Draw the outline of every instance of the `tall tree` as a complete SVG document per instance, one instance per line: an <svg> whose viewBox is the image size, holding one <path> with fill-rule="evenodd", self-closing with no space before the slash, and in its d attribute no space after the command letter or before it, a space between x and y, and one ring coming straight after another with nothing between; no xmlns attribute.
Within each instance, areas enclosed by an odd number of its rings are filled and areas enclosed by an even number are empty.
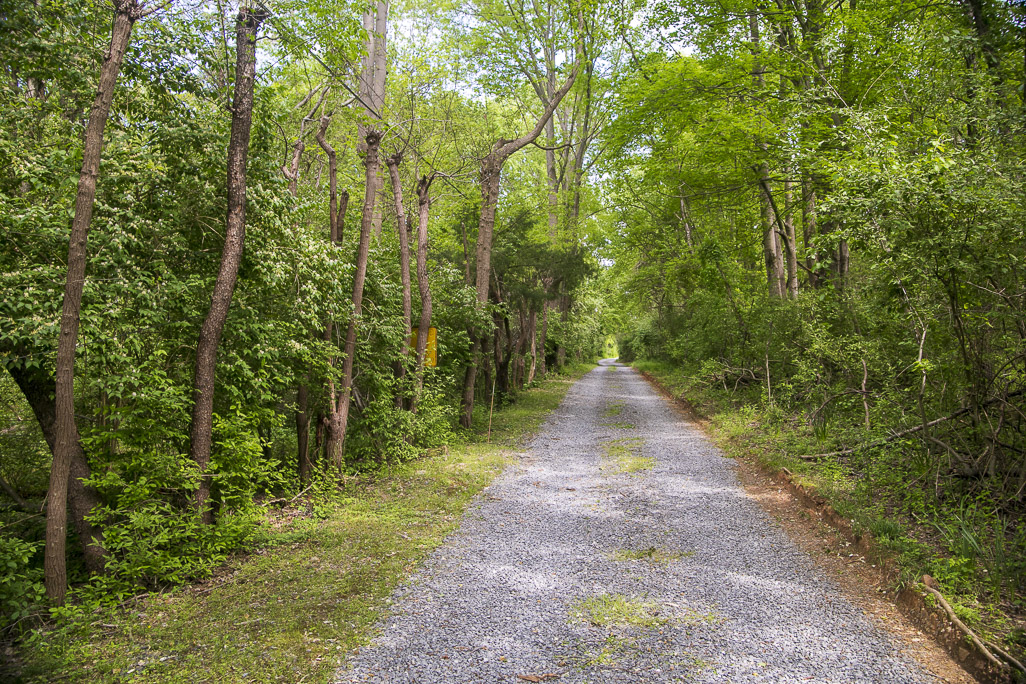
<svg viewBox="0 0 1026 684"><path fill-rule="evenodd" d="M508 158L535 140L540 136L556 108L571 88L578 73L579 64L575 64L573 71L545 107L534 128L523 136L509 141L500 138L493 144L489 153L482 159L479 179L482 198L476 247L476 294L478 306L482 307L487 303L490 283L490 263L496 212L502 168ZM465 375L461 424L469 428L472 420L476 374L480 347L479 332L472 335L472 358Z"/></svg>
<svg viewBox="0 0 1026 684"><path fill-rule="evenodd" d="M377 192L377 180L380 166L379 151L382 136L380 132L372 129L366 131L365 174L365 195L361 219L361 229L357 251L352 297L352 310L344 342L342 376L340 380L340 387L336 390L334 378L329 379L329 413L327 427L327 446L328 456L335 468L341 470L344 465L344 443L349 417L353 386L353 374L356 346L356 335L360 320L369 255L369 249L374 217Z"/></svg>
<svg viewBox="0 0 1026 684"><path fill-rule="evenodd" d="M239 10L236 21L236 62L231 131L228 150L227 178L228 202L225 239L220 265L209 308L198 337L193 388L193 406L190 433L190 455L199 467L201 478L193 500L205 523L214 521L209 502L212 481L208 471L211 455L213 410L217 354L225 322L227 318L243 253L245 232L247 161L254 101L257 33L261 24L269 15L262 7L252 8L245 4Z"/></svg>
<svg viewBox="0 0 1026 684"><path fill-rule="evenodd" d="M415 348L416 360L416 384L411 402L411 411L415 412L423 389L424 378L425 356L432 314L432 299L427 269L428 237L428 224L431 200L430 189L435 174L420 177L417 186L418 208L417 241L416 272L421 303L421 311L418 327L418 335Z"/></svg>
<svg viewBox="0 0 1026 684"><path fill-rule="evenodd" d="M141 14L138 0L114 0L114 13L111 40L101 68L99 83L86 128L82 163L70 236L67 262L68 266L57 354L55 396L56 411L55 422L56 431L48 499L45 559L45 585L48 596L57 603L62 603L67 591L66 554L68 477L79 445L78 431L74 412L74 368L86 267L88 230L92 217L103 144L103 135L113 98L116 83L134 24Z"/></svg>

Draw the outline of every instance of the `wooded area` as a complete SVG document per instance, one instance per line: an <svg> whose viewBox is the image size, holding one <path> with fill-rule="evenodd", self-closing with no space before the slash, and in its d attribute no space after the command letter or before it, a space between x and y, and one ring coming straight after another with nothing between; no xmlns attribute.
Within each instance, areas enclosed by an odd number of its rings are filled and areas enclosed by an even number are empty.
<svg viewBox="0 0 1026 684"><path fill-rule="evenodd" d="M268 499L330 489L348 475L380 471L451 441L546 374L599 355L608 335L617 335L622 360L669 362L698 397L789 439L784 451L822 464L855 501L919 530L917 539L940 550L951 586L974 591L981 580L1004 603L1021 607L1026 580L1026 106L1026 6L1019 0L946 0L937 3L800 0L613 4L599 1L423 3L269 0L263 3L5 0L0 3L0 281L0 628L14 630L77 586L84 596L117 596L201 578L249 540ZM424 364L429 328L438 330L438 366Z"/></svg>

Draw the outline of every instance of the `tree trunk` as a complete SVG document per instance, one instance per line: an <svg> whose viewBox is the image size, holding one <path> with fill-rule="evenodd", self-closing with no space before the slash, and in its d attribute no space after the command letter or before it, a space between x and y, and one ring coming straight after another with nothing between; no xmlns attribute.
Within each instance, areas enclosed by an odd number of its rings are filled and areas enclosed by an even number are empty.
<svg viewBox="0 0 1026 684"><path fill-rule="evenodd" d="M365 53L361 60L361 70L359 78L358 93L367 121L358 124L358 134L357 151L363 155L366 151L368 128L381 120L383 115L387 69L387 19L389 8L388 0L377 0L363 15L363 27L366 33ZM376 238L380 236L382 222L381 205L375 202L372 218L372 230ZM384 192L380 166L374 180L375 192Z"/></svg>
<svg viewBox="0 0 1026 684"><path fill-rule="evenodd" d="M321 118L320 126L315 138L319 145L325 153L328 159L329 187L329 230L330 240L332 244L341 246L343 241L344 219L349 199L348 191L342 191L342 208L338 207L337 176L337 157L336 152L326 139L326 132L331 120L331 114L326 114Z"/></svg>
<svg viewBox="0 0 1026 684"><path fill-rule="evenodd" d="M783 298L786 293L784 267L780 239L777 233L778 218L773 208L772 198L770 193L768 165L764 162L757 167L757 172L759 176L760 191L761 222L763 233L763 244L769 295L775 298Z"/></svg>
<svg viewBox="0 0 1026 684"><path fill-rule="evenodd" d="M88 570L95 574L103 573L106 555L102 530L85 519L102 501L94 488L84 485L83 480L89 478L91 474L85 454L80 444L76 430L69 469L67 499L73 526L79 539L85 564ZM54 399L56 390L54 377L39 366L30 367L7 365L8 371L21 391L32 410L49 448L53 453L56 443L56 407ZM18 350L10 356L29 356L25 352Z"/></svg>
<svg viewBox="0 0 1026 684"><path fill-rule="evenodd" d="M239 11L236 28L237 62L227 169L228 206L225 241L219 270L208 313L201 329L197 345L193 395L194 402L190 434L190 455L199 467L201 479L193 500L205 523L213 522L213 515L210 506L211 478L207 471L210 462L212 441L212 422L217 352L233 294L244 245L247 159L252 117L256 60L256 33L267 14L262 10L254 11L244 5Z"/></svg>
<svg viewBox="0 0 1026 684"><path fill-rule="evenodd" d="M764 256L767 278L768 292L771 297L782 298L785 292L783 269L779 239L775 231L776 217L773 213L768 161L765 159L768 153L768 146L758 133L755 140L761 159L754 167L759 187L759 193ZM748 13L750 38L753 57L753 68L752 75L757 101L762 102L762 91L765 86L765 70L761 60L762 51L758 13L753 10Z"/></svg>
<svg viewBox="0 0 1026 684"><path fill-rule="evenodd" d="M561 371L566 366L566 349L564 341L566 337L566 331L569 325L569 315L571 303L570 295L564 292L559 298L560 322L560 333L556 356L557 370ZM564 280L564 288L567 287Z"/></svg>
<svg viewBox="0 0 1026 684"><path fill-rule="evenodd" d="M811 177L807 174L802 175L802 196L803 237L805 253L805 261L809 276L809 284L816 289L820 286L820 278L816 267L817 263L815 237L817 233L816 220L817 222L816 194Z"/></svg>
<svg viewBox="0 0 1026 684"><path fill-rule="evenodd" d="M304 484L310 480L313 470L309 455L309 394L308 389L309 373L304 373L297 388L297 408L295 416L297 439L297 468L300 482ZM299 169L302 155L305 150L304 136L306 123L312 120L329 90L325 88L322 92L320 98L308 114L301 120L299 133L293 147L293 155L290 167L281 169L289 182L289 190L294 199L298 197ZM334 172L332 178L332 205L330 209L332 226L334 232ZM318 141L323 135L323 130L326 126L322 120L322 127L318 134ZM301 105L306 104L316 91L315 88Z"/></svg>
<svg viewBox="0 0 1026 684"><path fill-rule="evenodd" d="M409 229L404 205L399 168L402 158L402 153L397 153L386 159L386 164L392 184L400 249L400 271L402 291L403 318L405 335L401 351L401 355L404 362L408 354L408 346L406 342L412 334L412 296L411 291ZM405 362L399 364L399 378L405 374Z"/></svg>
<svg viewBox="0 0 1026 684"><path fill-rule="evenodd" d="M490 278L490 262L493 234L501 173L504 163L510 156L538 138L561 101L572 86L578 72L579 65L575 65L574 70L547 105L533 130L523 136L511 141L500 139L494 144L490 153L482 160L480 179L482 197L476 251L476 286L478 307L482 307L487 302ZM470 371L465 375L464 402L461 424L469 428L473 409L474 383L476 378L477 354L477 344L472 354Z"/></svg>
<svg viewBox="0 0 1026 684"><path fill-rule="evenodd" d="M55 398L55 437L49 487L44 559L44 582L47 594L55 603L62 604L67 591L66 552L68 487L73 463L78 460L76 451L81 451L74 411L74 369L87 255L87 240L93 209L103 143L103 133L107 121L117 79L134 24L141 12L137 0L114 0L115 11L110 45L102 63L97 93L92 105L85 133L82 164L78 184L74 216L70 233L66 280L56 363Z"/></svg>
<svg viewBox="0 0 1026 684"><path fill-rule="evenodd" d="M784 181L785 218L783 222L786 238L785 242L787 274L786 289L788 296L792 299L796 299L798 294L798 269L795 230L793 215L793 201L792 184L789 179Z"/></svg>
<svg viewBox="0 0 1026 684"><path fill-rule="evenodd" d="M525 356L527 348L528 321L524 309L524 301L522 300L518 312L518 332L516 340L516 346L513 352L514 356L514 367L513 371L514 387L518 390L523 389L525 376Z"/></svg>
<svg viewBox="0 0 1026 684"><path fill-rule="evenodd" d="M334 380L330 381L331 412L329 416L327 444L328 457L336 469L341 470L344 465L344 442L352 396L353 370L358 320L362 311L362 301L369 255L369 248L376 198L376 182L380 165L378 153L382 134L373 129L366 132L365 181L365 197L361 220L361 231L358 246L352 296L353 310L348 326L344 345L343 374L339 391L335 391Z"/></svg>
<svg viewBox="0 0 1026 684"><path fill-rule="evenodd" d="M547 299L543 302L542 311L542 323L538 341L538 349L536 354L537 362L537 372L539 377L544 378L547 374L547 360L546 356L549 312L552 302Z"/></svg>
<svg viewBox="0 0 1026 684"><path fill-rule="evenodd" d="M425 354L432 313L432 300L427 270L428 226L430 203L429 189L434 176L422 176L417 185L418 205L418 223L416 268L419 292L422 306L418 328L418 337L416 343L416 384L411 402L411 411L415 412L423 387Z"/></svg>
<svg viewBox="0 0 1026 684"><path fill-rule="evenodd" d="M537 318L537 312L533 307L530 311L528 320L527 333L529 337L530 351L531 362L526 381L528 385L534 381L537 365L537 338L536 334Z"/></svg>

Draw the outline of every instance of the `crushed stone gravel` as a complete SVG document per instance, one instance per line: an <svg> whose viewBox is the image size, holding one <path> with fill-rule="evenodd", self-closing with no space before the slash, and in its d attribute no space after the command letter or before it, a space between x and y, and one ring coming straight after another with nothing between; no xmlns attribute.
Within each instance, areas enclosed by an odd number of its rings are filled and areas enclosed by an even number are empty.
<svg viewBox="0 0 1026 684"><path fill-rule="evenodd" d="M695 427L688 424L634 370L607 359L576 384L518 459L468 507L460 528L435 551L421 570L394 593L391 615L380 624L377 636L338 672L336 682L445 683L556 681L560 682L936 682L866 618L741 488L732 465ZM617 621L617 613L590 614L581 603L592 597L639 612L646 619ZM608 448L615 440L621 451L653 459L648 468L624 474Z"/></svg>

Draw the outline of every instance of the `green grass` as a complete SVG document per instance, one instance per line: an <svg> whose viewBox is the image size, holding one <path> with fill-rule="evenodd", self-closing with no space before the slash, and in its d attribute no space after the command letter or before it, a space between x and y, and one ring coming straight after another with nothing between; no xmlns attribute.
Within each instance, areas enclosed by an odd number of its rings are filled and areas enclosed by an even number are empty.
<svg viewBox="0 0 1026 684"><path fill-rule="evenodd" d="M694 555L694 551L682 552L665 550L653 546L645 549L617 549L610 554L610 558L615 561L623 561L640 560L647 561L654 564L665 564L669 562Z"/></svg>
<svg viewBox="0 0 1026 684"><path fill-rule="evenodd" d="M604 417L609 418L613 418L619 416L624 407L624 402L621 400L617 400L609 403L603 413Z"/></svg>
<svg viewBox="0 0 1026 684"><path fill-rule="evenodd" d="M614 472L618 474L631 474L651 469L655 462L654 458L641 456L639 453L644 443L644 438L625 438L606 441L602 443L603 451L602 458L611 465Z"/></svg>
<svg viewBox="0 0 1026 684"><path fill-rule="evenodd" d="M604 594L577 601L570 606L571 621L584 622L597 627L636 627L650 629L666 624L669 620L655 603L625 596L621 594Z"/></svg>
<svg viewBox="0 0 1026 684"><path fill-rule="evenodd" d="M557 407L572 383L588 367L575 368L566 376L551 376L536 388L521 394L519 402L493 415L491 443L486 445L479 422L471 442L399 466L386 476L351 478L336 501L316 505L317 517L280 515L268 522L269 545L246 557L237 559L211 582L130 600L124 607L86 615L77 624L40 633L22 647L23 681L118 682L328 682L347 654L371 639L373 625L388 612L388 596L456 526L468 502L506 466L508 450L541 424L548 412Z"/></svg>

